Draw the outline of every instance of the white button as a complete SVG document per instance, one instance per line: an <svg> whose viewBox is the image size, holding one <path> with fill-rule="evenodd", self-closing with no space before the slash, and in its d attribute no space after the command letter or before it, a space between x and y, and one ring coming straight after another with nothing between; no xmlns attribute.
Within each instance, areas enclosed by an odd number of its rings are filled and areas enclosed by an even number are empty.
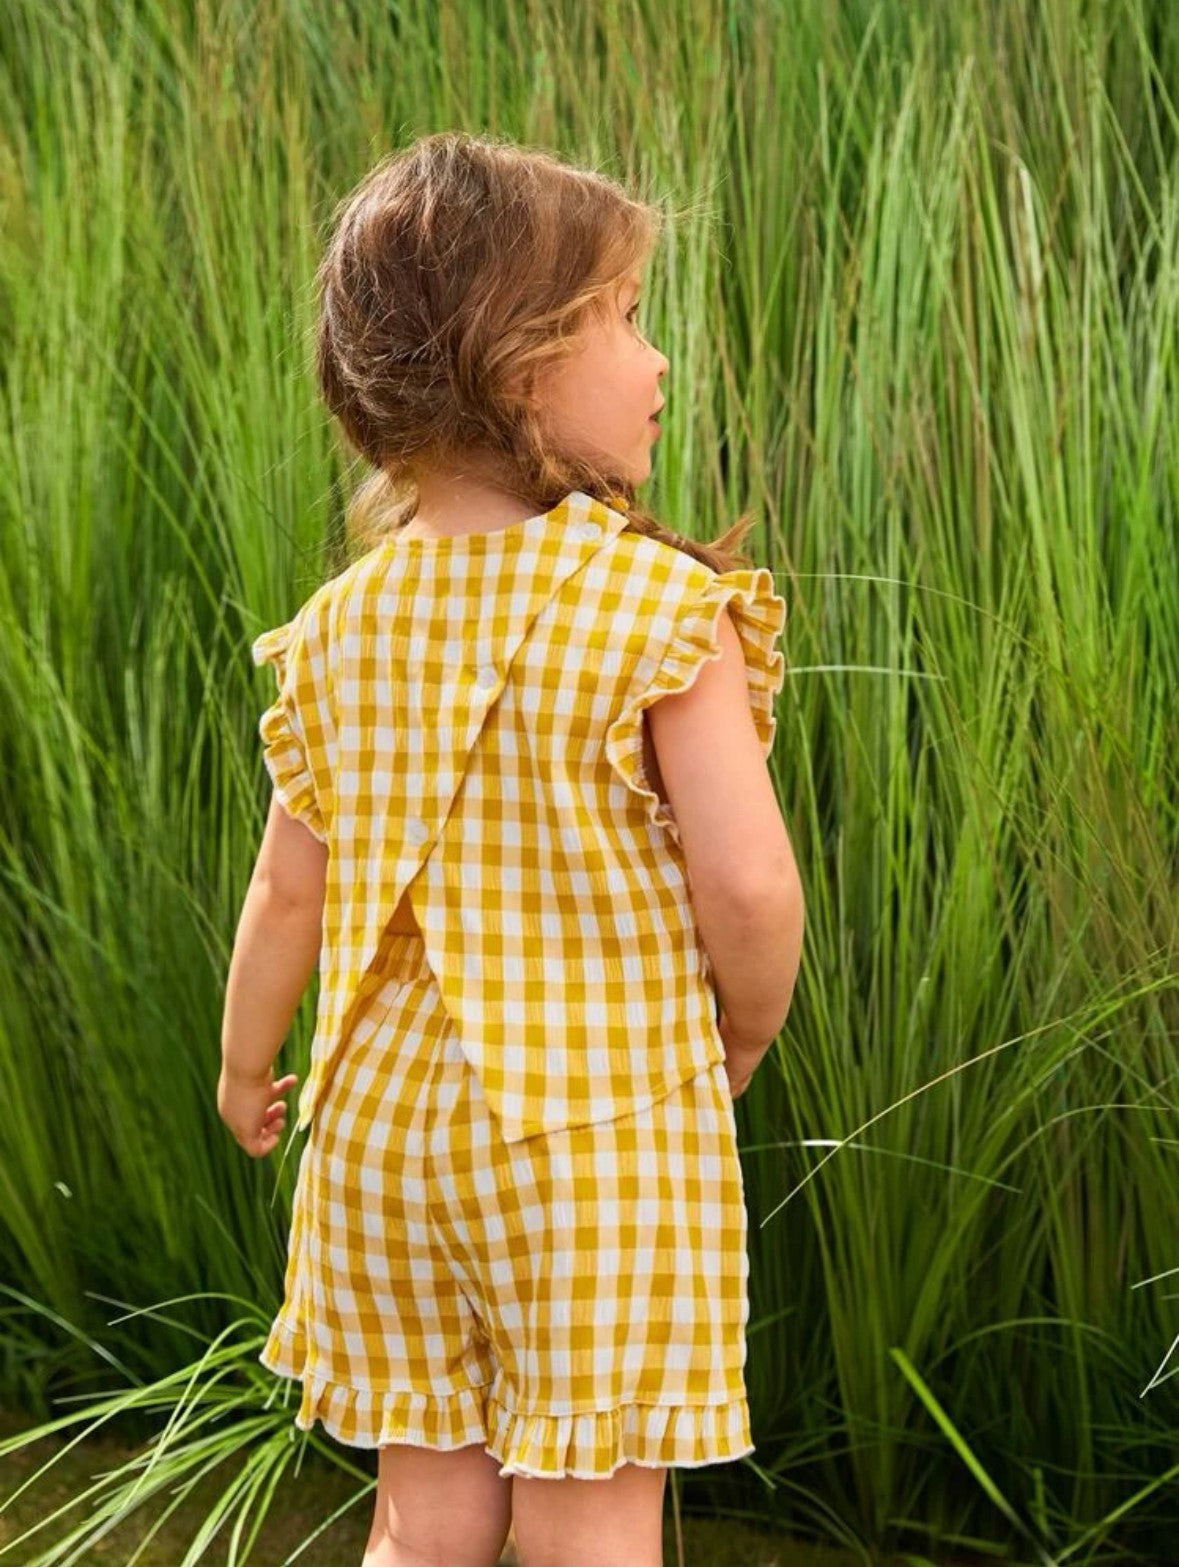
<svg viewBox="0 0 1179 1567"><path fill-rule="evenodd" d="M490 689L497 683L497 672L493 666L482 666L476 674L476 683L483 689Z"/></svg>
<svg viewBox="0 0 1179 1567"><path fill-rule="evenodd" d="M406 823L406 835L409 841L414 844L422 844L429 835L427 825L418 818L409 818Z"/></svg>
<svg viewBox="0 0 1179 1567"><path fill-rule="evenodd" d="M580 524L579 531L579 535L583 540L588 541L596 540L600 534L600 528L598 524L591 520L585 520Z"/></svg>

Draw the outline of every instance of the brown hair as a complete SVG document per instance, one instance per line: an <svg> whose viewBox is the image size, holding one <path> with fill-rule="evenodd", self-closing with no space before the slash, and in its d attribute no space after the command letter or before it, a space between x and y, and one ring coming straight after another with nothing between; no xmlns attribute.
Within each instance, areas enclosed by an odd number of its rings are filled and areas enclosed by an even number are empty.
<svg viewBox="0 0 1179 1567"><path fill-rule="evenodd" d="M350 443L376 470L359 485L347 508L346 532L365 549L413 518L418 507L417 475L476 450L486 454L506 486L548 512L575 488L627 515L630 528L684 551L720 572L753 563L736 549L754 520L746 515L707 544L680 536L636 504L630 482L546 443L527 393L536 374L562 357L580 327L650 255L663 223L658 207L636 200L603 174L564 164L554 154L485 136L450 131L428 135L380 161L336 208L333 231L317 273L316 372L324 400Z"/></svg>

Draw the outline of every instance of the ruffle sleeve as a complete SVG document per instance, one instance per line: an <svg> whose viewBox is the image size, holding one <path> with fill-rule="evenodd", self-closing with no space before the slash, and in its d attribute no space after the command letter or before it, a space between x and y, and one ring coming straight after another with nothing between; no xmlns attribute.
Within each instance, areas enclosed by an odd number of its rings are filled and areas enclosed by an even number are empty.
<svg viewBox="0 0 1179 1567"><path fill-rule="evenodd" d="M785 658L776 645L785 625L786 601L774 592L772 574L766 567L714 573L697 596L687 602L676 617L673 631L650 678L631 697L606 734L606 758L628 787L643 800L650 822L665 829L679 843L679 832L669 807L649 785L643 750L643 710L665 696L690 688L704 663L719 658L722 652L717 632L720 614L727 608L738 633L744 655L750 708L764 756L769 756L776 728L775 700L785 681Z"/></svg>
<svg viewBox="0 0 1179 1567"><path fill-rule="evenodd" d="M320 842L327 842L327 827L315 775L323 766L313 753L317 744L322 748L324 732L322 680L317 676L304 633L307 608L306 604L290 622L259 634L250 647L254 665L272 664L279 688L277 699L261 715L258 724L264 762L275 792L285 812L304 823Z"/></svg>

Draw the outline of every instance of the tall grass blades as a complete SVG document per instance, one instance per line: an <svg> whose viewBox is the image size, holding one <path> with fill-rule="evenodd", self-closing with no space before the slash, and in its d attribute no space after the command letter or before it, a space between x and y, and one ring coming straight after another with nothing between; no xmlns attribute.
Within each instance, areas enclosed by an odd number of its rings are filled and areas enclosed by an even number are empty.
<svg viewBox="0 0 1179 1567"><path fill-rule="evenodd" d="M1179 443L1176 424L1179 12L1168 0L977 0L926 8L892 0L685 0L676 17L643 0L587 8L403 5L9 0L0 44L0 918L0 1401L44 1422L73 1400L75 1425L117 1407L146 1436L179 1404L178 1373L252 1311L263 1325L278 1305L295 1162L246 1160L215 1115L222 984L268 794L254 726L269 696L247 644L346 558L340 515L354 475L316 398L310 365L314 266L334 202L380 154L426 130L458 124L557 148L677 203L653 269L647 325L672 362L650 503L685 531L709 537L750 505L765 522L750 540L790 603L774 774L806 887L804 970L784 1034L739 1105L752 1257L749 1380L758 1453L749 1464L682 1474L685 1506L752 1513L861 1553L904 1550L913 1561L972 1548L1060 1564L1166 1559L1177 1535L1174 1270L1179 1268L1179 961ZM243 1560L291 1423L245 1338L220 1363L240 1470ZM314 998L309 994L280 1064L303 1073ZM138 1473L102 1493L115 1511L144 1497Z"/></svg>

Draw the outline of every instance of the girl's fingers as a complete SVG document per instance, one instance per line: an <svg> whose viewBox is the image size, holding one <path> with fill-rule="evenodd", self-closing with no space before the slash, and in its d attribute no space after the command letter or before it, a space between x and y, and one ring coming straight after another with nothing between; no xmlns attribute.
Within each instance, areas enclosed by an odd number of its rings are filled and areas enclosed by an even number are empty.
<svg viewBox="0 0 1179 1567"><path fill-rule="evenodd" d="M275 1099L265 1108L261 1122L253 1136L241 1143L247 1152L256 1157L261 1157L272 1151L285 1127L285 1117L289 1107L285 1099ZM298 1081L298 1074L291 1073L271 1084L271 1092L281 1093L294 1086Z"/></svg>

